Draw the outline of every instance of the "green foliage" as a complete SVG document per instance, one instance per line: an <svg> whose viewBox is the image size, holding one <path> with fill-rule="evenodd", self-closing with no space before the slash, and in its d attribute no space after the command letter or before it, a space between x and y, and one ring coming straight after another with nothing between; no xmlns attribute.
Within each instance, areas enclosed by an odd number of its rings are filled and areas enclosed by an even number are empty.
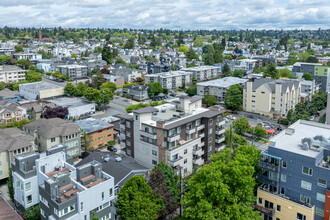
<svg viewBox="0 0 330 220"><path fill-rule="evenodd" d="M286 68L278 70L280 77L291 78L293 78L293 76L290 70Z"/></svg>
<svg viewBox="0 0 330 220"><path fill-rule="evenodd" d="M131 113L133 110L137 110L141 108L147 107L149 106L148 104L140 103L138 104L128 106L125 108L127 113Z"/></svg>
<svg viewBox="0 0 330 220"><path fill-rule="evenodd" d="M111 47L109 46L109 42L106 42L106 43L102 50L102 60L104 60L108 63L111 64L113 56L112 55Z"/></svg>
<svg viewBox="0 0 330 220"><path fill-rule="evenodd" d="M261 156L260 151L253 146L239 146L233 151L229 147L211 157L211 163L204 166L198 170L188 183L190 190L184 194L182 203L186 208L184 212L184 217L191 219L203 219L207 220L218 219L259 219L259 213L253 210L252 206L255 202L254 190L256 186L256 176L258 160Z"/></svg>
<svg viewBox="0 0 330 220"><path fill-rule="evenodd" d="M0 55L0 65L2 65L6 64L7 65L11 63L12 57L7 55Z"/></svg>
<svg viewBox="0 0 330 220"><path fill-rule="evenodd" d="M306 62L308 57L309 57L309 53L306 51L304 52L303 52L299 54L298 53L298 57L299 61L304 62Z"/></svg>
<svg viewBox="0 0 330 220"><path fill-rule="evenodd" d="M102 73L101 72L97 72L99 73L96 73L95 77L94 75L92 82L93 80L93 87L98 88L96 89L100 89L100 88L103 83L105 83L105 79Z"/></svg>
<svg viewBox="0 0 330 220"><path fill-rule="evenodd" d="M261 127L263 126L257 125L254 129L254 135L258 137L263 137L268 133Z"/></svg>
<svg viewBox="0 0 330 220"><path fill-rule="evenodd" d="M192 86L192 87L187 88L185 92L190 96L198 95L197 94L197 87L196 86Z"/></svg>
<svg viewBox="0 0 330 220"><path fill-rule="evenodd" d="M16 47L15 45L15 52L17 53L24 52L24 50L21 46L17 45Z"/></svg>
<svg viewBox="0 0 330 220"><path fill-rule="evenodd" d="M25 76L27 81L32 82L37 82L42 80L42 75L34 71L30 70L27 72L26 71L26 76Z"/></svg>
<svg viewBox="0 0 330 220"><path fill-rule="evenodd" d="M64 92L69 95L71 96L75 96L76 92L76 87L71 84L72 83L67 83L64 89Z"/></svg>
<svg viewBox="0 0 330 220"><path fill-rule="evenodd" d="M248 58L244 56L239 56L236 60L246 59Z"/></svg>
<svg viewBox="0 0 330 220"><path fill-rule="evenodd" d="M306 60L306 62L311 63L318 63L318 59L314 56L309 56Z"/></svg>
<svg viewBox="0 0 330 220"><path fill-rule="evenodd" d="M24 119L18 122L18 120L17 122L14 118L6 123L7 122L3 122L0 124L0 128L2 129L5 128L9 128L16 127L20 129L21 130L23 129L23 125L27 124L28 123L30 122L26 119Z"/></svg>
<svg viewBox="0 0 330 220"><path fill-rule="evenodd" d="M217 99L215 96L208 94L206 94L202 100L202 103L207 105L208 107L213 106L217 104L218 104Z"/></svg>
<svg viewBox="0 0 330 220"><path fill-rule="evenodd" d="M198 37L193 41L193 45L196 47L202 47L203 45L204 39L202 37Z"/></svg>
<svg viewBox="0 0 330 220"><path fill-rule="evenodd" d="M234 110L238 110L240 109L243 102L243 96L242 98L243 91L242 87L240 84L236 84L231 86L230 86L227 91L225 97L225 104L228 109Z"/></svg>
<svg viewBox="0 0 330 220"><path fill-rule="evenodd" d="M63 80L69 80L69 77L65 74L60 73L62 72L56 71L53 73L51 73L51 76L58 79Z"/></svg>
<svg viewBox="0 0 330 220"><path fill-rule="evenodd" d="M41 218L40 213L40 208L37 204L36 206L32 206L28 208L27 209L23 214L24 218L24 219L29 220L39 220Z"/></svg>
<svg viewBox="0 0 330 220"><path fill-rule="evenodd" d="M178 196L179 194L179 176L175 174L173 168L163 162L161 162L156 165L155 164L155 168L159 168L162 172L162 173L165 177L165 184L169 189L170 192L174 194L174 196Z"/></svg>
<svg viewBox="0 0 330 220"><path fill-rule="evenodd" d="M78 55L74 53L72 53L71 58L76 59L78 58Z"/></svg>
<svg viewBox="0 0 330 220"><path fill-rule="evenodd" d="M113 92L114 93L117 88L115 83L111 82L106 82L102 84L100 88L103 89L107 88L111 90L111 92Z"/></svg>
<svg viewBox="0 0 330 220"><path fill-rule="evenodd" d="M302 79L303 78L306 80L312 81L313 79L312 75L309 73L305 73L302 75Z"/></svg>
<svg viewBox="0 0 330 220"><path fill-rule="evenodd" d="M242 134L249 131L250 125L248 119L244 118L240 118L233 121L233 128L234 128L236 133L238 133Z"/></svg>
<svg viewBox="0 0 330 220"><path fill-rule="evenodd" d="M267 67L265 72L264 73L264 77L268 77L269 76L273 79L279 79L280 77L280 75L277 69L276 70L276 66L275 64L271 62Z"/></svg>
<svg viewBox="0 0 330 220"><path fill-rule="evenodd" d="M188 48L184 45L183 45L178 48L178 52L182 52L186 54L188 52Z"/></svg>
<svg viewBox="0 0 330 220"><path fill-rule="evenodd" d="M9 175L7 181L8 194L10 198L13 203L15 202L14 197L14 191L13 182L12 171L11 167L9 167L8 174Z"/></svg>
<svg viewBox="0 0 330 220"><path fill-rule="evenodd" d="M29 66L32 65L31 61L29 59L21 59L17 61L16 64L18 66L23 69L27 69L25 70L29 69Z"/></svg>
<svg viewBox="0 0 330 220"><path fill-rule="evenodd" d="M135 41L134 37L132 37L128 39L125 43L124 48L127 49L133 49L135 45Z"/></svg>
<svg viewBox="0 0 330 220"><path fill-rule="evenodd" d="M232 55L228 55L230 54L226 55L222 58L225 59L232 60L233 59Z"/></svg>
<svg viewBox="0 0 330 220"><path fill-rule="evenodd" d="M144 176L133 176L126 182L119 192L118 197L116 204L117 210L119 215L124 219L128 220L132 220L157 219L157 213L163 211L163 202L162 198L156 196L149 185L145 181Z"/></svg>
<svg viewBox="0 0 330 220"><path fill-rule="evenodd" d="M204 60L205 65L213 65L215 62L214 57L214 53L210 52L208 52L205 57Z"/></svg>
<svg viewBox="0 0 330 220"><path fill-rule="evenodd" d="M244 75L244 74L243 70L239 69L235 69L233 73L233 76L236 77L242 78Z"/></svg>
<svg viewBox="0 0 330 220"><path fill-rule="evenodd" d="M163 90L162 85L158 82L154 82L156 83L149 83L148 86L147 93L148 91L148 96L151 97L157 96L159 94L163 92Z"/></svg>
<svg viewBox="0 0 330 220"><path fill-rule="evenodd" d="M223 71L222 69L223 75L224 77L231 76L232 75L232 71L230 69L229 65L226 63L223 67Z"/></svg>
<svg viewBox="0 0 330 220"><path fill-rule="evenodd" d="M122 58L118 58L115 62L115 64L126 64L126 63Z"/></svg>
<svg viewBox="0 0 330 220"><path fill-rule="evenodd" d="M319 122L320 123L325 124L326 120L326 113L325 113L320 117Z"/></svg>

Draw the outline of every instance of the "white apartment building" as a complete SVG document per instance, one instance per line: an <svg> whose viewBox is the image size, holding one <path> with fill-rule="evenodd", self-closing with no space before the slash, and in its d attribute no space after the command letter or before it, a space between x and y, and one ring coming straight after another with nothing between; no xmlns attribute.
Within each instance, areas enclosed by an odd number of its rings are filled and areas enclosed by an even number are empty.
<svg viewBox="0 0 330 220"><path fill-rule="evenodd" d="M87 76L87 66L79 65L59 65L61 66L56 66L56 70L60 71L61 73L66 75L72 79L81 78L86 78Z"/></svg>
<svg viewBox="0 0 330 220"><path fill-rule="evenodd" d="M42 59L42 55L37 53L14 53L14 56L13 54L14 59L18 60L23 59L35 60Z"/></svg>
<svg viewBox="0 0 330 220"><path fill-rule="evenodd" d="M1 66L0 67L0 82L8 83L11 82L16 82L25 80L25 72L27 72L19 67L12 65L3 65Z"/></svg>
<svg viewBox="0 0 330 220"><path fill-rule="evenodd" d="M145 83L147 84L151 82L151 83L158 82L161 84L164 89L177 89L183 86L186 86L192 83L193 75L194 74L190 72L180 71L173 71L171 72L166 72L162 73L145 75Z"/></svg>
<svg viewBox="0 0 330 220"><path fill-rule="evenodd" d="M218 78L220 76L220 72L218 67L212 66L200 66L196 67L193 67L180 69L183 71L194 73L193 74L192 78L194 79L197 79L199 81L204 81L206 80Z"/></svg>
<svg viewBox="0 0 330 220"><path fill-rule="evenodd" d="M295 105L300 102L301 84L300 80L282 79L277 80L268 78L262 78L260 79L252 80L245 83L243 90L243 110L248 112L252 112L266 115L271 117L275 119L286 115L290 109L294 109Z"/></svg>

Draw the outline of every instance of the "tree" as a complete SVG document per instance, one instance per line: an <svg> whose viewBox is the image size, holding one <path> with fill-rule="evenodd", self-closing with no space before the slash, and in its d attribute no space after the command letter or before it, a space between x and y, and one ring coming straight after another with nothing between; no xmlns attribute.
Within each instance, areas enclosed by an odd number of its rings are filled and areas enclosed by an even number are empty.
<svg viewBox="0 0 330 220"><path fill-rule="evenodd" d="M16 47L15 45L15 52L17 53L24 52L24 50L21 46L17 45Z"/></svg>
<svg viewBox="0 0 330 220"><path fill-rule="evenodd" d="M195 86L191 86L193 87L189 87L188 90L187 88L185 92L190 96L198 95L197 94L197 87Z"/></svg>
<svg viewBox="0 0 330 220"><path fill-rule="evenodd" d="M207 105L208 107L216 105L218 102L217 103L217 98L214 96L209 94L205 94L203 100L202 98L202 103Z"/></svg>
<svg viewBox="0 0 330 220"><path fill-rule="evenodd" d="M244 75L244 74L243 70L239 69L235 69L233 73L233 76L236 77L242 78Z"/></svg>
<svg viewBox="0 0 330 220"><path fill-rule="evenodd" d="M80 82L76 85L75 89L75 93L74 96L79 97L85 96L84 95L84 93L87 88L89 88L89 86L87 84Z"/></svg>
<svg viewBox="0 0 330 220"><path fill-rule="evenodd" d="M265 76L269 76L273 79L279 79L280 77L278 70L276 68L275 64L271 62L267 67L265 72L264 74L264 78Z"/></svg>
<svg viewBox="0 0 330 220"><path fill-rule="evenodd" d="M188 48L184 45L183 45L178 48L178 52L183 52L185 55L188 51Z"/></svg>
<svg viewBox="0 0 330 220"><path fill-rule="evenodd" d="M13 203L15 202L14 197L14 190L13 183L12 170L10 166L9 168L9 172L8 170L9 177L8 175L7 183L8 193L10 198Z"/></svg>
<svg viewBox="0 0 330 220"><path fill-rule="evenodd" d="M184 212L184 217L191 219L258 219L259 218L259 212L253 210L252 206L255 202L254 190L256 185L256 173L258 161L261 156L260 151L253 146L247 146L243 145L236 148L234 152L231 148L227 148L211 157L211 163L203 166L196 173L188 182L190 190L183 195L182 203L186 208Z"/></svg>
<svg viewBox="0 0 330 220"><path fill-rule="evenodd" d="M213 65L215 63L214 58L214 53L210 52L208 52L205 57L204 62L206 65Z"/></svg>
<svg viewBox="0 0 330 220"><path fill-rule="evenodd" d="M149 83L148 85L148 89L147 89L149 97L153 97L158 95L159 94L163 92L163 90L162 85L158 82L154 82L156 83Z"/></svg>
<svg viewBox="0 0 330 220"><path fill-rule="evenodd" d="M225 103L226 107L232 110L238 110L240 109L243 102L243 90L241 85L240 84L236 84L231 86L230 86L227 91L225 97Z"/></svg>
<svg viewBox="0 0 330 220"><path fill-rule="evenodd" d="M232 55L228 55L230 54L227 55L222 58L225 59L232 60L233 59Z"/></svg>
<svg viewBox="0 0 330 220"><path fill-rule="evenodd" d="M39 220L40 218L40 206L36 205L37 206L32 206L28 208L27 209L23 214L24 218L24 219L29 220Z"/></svg>
<svg viewBox="0 0 330 220"><path fill-rule="evenodd" d="M203 45L204 39L202 37L198 37L193 41L193 45L196 47L202 47Z"/></svg>
<svg viewBox="0 0 330 220"><path fill-rule="evenodd" d="M93 78L93 87L97 88L98 90L102 84L105 83L105 79L102 73L100 72L98 72Z"/></svg>
<svg viewBox="0 0 330 220"><path fill-rule="evenodd" d="M263 137L268 133L261 127L263 126L257 125L254 129L254 135L258 137Z"/></svg>
<svg viewBox="0 0 330 220"><path fill-rule="evenodd" d="M103 89L107 88L110 89L111 92L115 92L115 91L117 88L115 83L111 82L106 82L102 84L100 88Z"/></svg>
<svg viewBox="0 0 330 220"><path fill-rule="evenodd" d="M64 89L64 92L67 94L71 96L74 96L76 94L76 90L75 85L74 87L71 83L67 83L67 84Z"/></svg>
<svg viewBox="0 0 330 220"><path fill-rule="evenodd" d="M307 58L309 57L309 53L306 51L304 52L303 52L299 54L298 55L299 60L302 62L306 62Z"/></svg>
<svg viewBox="0 0 330 220"><path fill-rule="evenodd" d="M41 115L41 118L49 119L52 118L60 118L64 119L69 114L68 109L67 107L58 106L53 108L46 106L45 109Z"/></svg>
<svg viewBox="0 0 330 220"><path fill-rule="evenodd" d="M133 37L129 38L125 43L124 48L127 49L133 49L135 44L135 38Z"/></svg>
<svg viewBox="0 0 330 220"><path fill-rule="evenodd" d="M165 184L169 189L170 192L173 193L173 196L176 197L179 195L179 176L175 174L173 168L166 164L162 162L161 162L156 165L155 164L155 168L159 168L162 172L162 173L165 178Z"/></svg>
<svg viewBox="0 0 330 220"><path fill-rule="evenodd" d="M109 42L106 42L105 45L102 50L102 60L105 60L106 62L111 64L112 58L112 53L110 45L109 47Z"/></svg>
<svg viewBox="0 0 330 220"><path fill-rule="evenodd" d="M32 65L29 59L21 59L17 61L16 64L18 66L22 68L27 70L28 68L29 70L29 66Z"/></svg>
<svg viewBox="0 0 330 220"><path fill-rule="evenodd" d="M118 58L115 62L115 64L124 64L125 66L126 62L121 58Z"/></svg>
<svg viewBox="0 0 330 220"><path fill-rule="evenodd" d="M12 59L11 56L5 55L0 55L0 65L3 65L8 64L6 65L10 64Z"/></svg>
<svg viewBox="0 0 330 220"><path fill-rule="evenodd" d="M142 220L147 219L157 219L157 213L163 211L163 201L161 197L156 196L149 185L145 181L144 176L133 176L126 182L119 192L116 204L117 210L119 215L124 219L129 220L138 219Z"/></svg>
<svg viewBox="0 0 330 220"><path fill-rule="evenodd" d="M169 191L169 187L165 185L165 181L166 177L163 175L162 171L159 167L155 167L152 171L150 175L150 178L148 184L151 188L157 197L161 197L163 200L165 208L162 214L165 216L172 213L176 210L177 206L176 202L173 197L174 194Z"/></svg>
<svg viewBox="0 0 330 220"><path fill-rule="evenodd" d="M230 76L232 72L231 71L229 65L226 63L223 67L222 73L223 71L223 76Z"/></svg>
<svg viewBox="0 0 330 220"><path fill-rule="evenodd" d="M42 80L42 75L34 71L30 70L31 71L26 72L26 80L30 82L37 82Z"/></svg>
<svg viewBox="0 0 330 220"><path fill-rule="evenodd" d="M74 52L71 56L71 58L76 59L78 58L78 55L75 53Z"/></svg>
<svg viewBox="0 0 330 220"><path fill-rule="evenodd" d="M306 62L311 63L318 63L318 59L314 56L309 56L306 60Z"/></svg>
<svg viewBox="0 0 330 220"><path fill-rule="evenodd" d="M302 75L302 79L303 78L306 80L312 81L313 79L312 75L309 73L305 73Z"/></svg>
<svg viewBox="0 0 330 220"><path fill-rule="evenodd" d="M196 53L193 49L194 48L190 47L186 54L187 60L190 61L194 59L194 60L198 61L199 59L198 55Z"/></svg>
<svg viewBox="0 0 330 220"><path fill-rule="evenodd" d="M291 78L293 78L293 76L290 70L286 68L278 70L280 77Z"/></svg>
<svg viewBox="0 0 330 220"><path fill-rule="evenodd" d="M245 132L249 131L250 126L249 123L248 119L244 118L240 118L233 121L233 128L234 128L236 133L244 134Z"/></svg>

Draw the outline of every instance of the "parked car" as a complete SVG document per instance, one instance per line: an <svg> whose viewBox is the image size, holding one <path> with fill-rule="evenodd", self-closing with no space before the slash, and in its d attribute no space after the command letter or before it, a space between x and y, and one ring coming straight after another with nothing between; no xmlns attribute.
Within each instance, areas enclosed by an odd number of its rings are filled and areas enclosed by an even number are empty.
<svg viewBox="0 0 330 220"><path fill-rule="evenodd" d="M109 146L108 145L107 150L115 152L117 152L117 149L113 146Z"/></svg>
<svg viewBox="0 0 330 220"><path fill-rule="evenodd" d="M310 115L310 119L311 121L315 119L315 116L313 114L311 117Z"/></svg>

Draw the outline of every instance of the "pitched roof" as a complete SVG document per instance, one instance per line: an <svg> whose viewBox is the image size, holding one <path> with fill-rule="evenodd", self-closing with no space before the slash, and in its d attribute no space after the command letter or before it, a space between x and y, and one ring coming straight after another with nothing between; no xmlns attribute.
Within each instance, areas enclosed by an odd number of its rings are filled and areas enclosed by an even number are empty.
<svg viewBox="0 0 330 220"><path fill-rule="evenodd" d="M275 93L276 84L282 84L281 93L285 93L287 90L287 89L291 90L293 87L293 85L296 89L299 86L300 82L299 80L285 79L275 79L265 78L255 79L252 85L252 89L255 90L259 88L260 86L264 85L270 92Z"/></svg>
<svg viewBox="0 0 330 220"><path fill-rule="evenodd" d="M8 150L6 151L11 151L28 146L32 145L34 138L30 135L24 133L24 132L17 128L7 128L5 129L0 129L0 144L1 142L0 148L0 152L3 151Z"/></svg>
<svg viewBox="0 0 330 220"><path fill-rule="evenodd" d="M136 110L132 111L132 112L140 114L145 113L150 113L154 112L159 110L158 109L150 106Z"/></svg>
<svg viewBox="0 0 330 220"><path fill-rule="evenodd" d="M39 119L35 121L28 124L24 125L24 127L30 130L47 139L54 137L70 135L71 134L79 132L80 130L79 126L72 124L67 123L65 120L58 118L54 118L50 119Z"/></svg>
<svg viewBox="0 0 330 220"><path fill-rule="evenodd" d="M13 91L7 88L4 89L0 91L0 96L4 98L10 98L15 97L19 95L19 92L17 91Z"/></svg>

